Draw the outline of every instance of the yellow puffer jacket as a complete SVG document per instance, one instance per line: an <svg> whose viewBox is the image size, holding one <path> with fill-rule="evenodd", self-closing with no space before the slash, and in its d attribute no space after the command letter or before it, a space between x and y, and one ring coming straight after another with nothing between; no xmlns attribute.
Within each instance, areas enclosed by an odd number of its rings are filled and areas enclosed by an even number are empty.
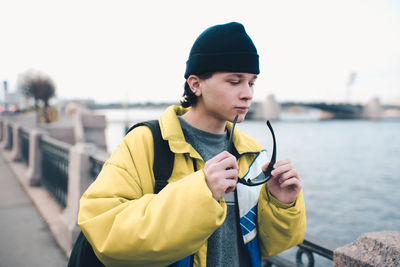
<svg viewBox="0 0 400 267"><path fill-rule="evenodd" d="M185 113L187 109L171 105L159 119L163 138L169 141L170 148L175 154L174 168L168 185L157 194L153 193L155 182L152 169L153 163L153 142L151 131L146 127L139 127L130 132L118 146L104 165L98 177L81 197L78 223L88 240L92 245L97 256L107 266L166 266L194 253L194 266L206 266L207 240L210 236L224 221L227 209L223 197L219 202L215 201L206 183L203 171L204 162L201 157L185 139L177 116ZM262 257L271 256L302 242L306 224L304 200L301 191L294 205L286 205L281 203L268 193L268 189L264 185L259 196L258 211L258 235ZM239 177L243 177L248 170L250 164L262 148L255 140L236 129L233 142L239 154L247 153L238 159ZM192 160L196 160L198 171L194 172ZM228 130L232 129L232 123L227 123Z"/></svg>

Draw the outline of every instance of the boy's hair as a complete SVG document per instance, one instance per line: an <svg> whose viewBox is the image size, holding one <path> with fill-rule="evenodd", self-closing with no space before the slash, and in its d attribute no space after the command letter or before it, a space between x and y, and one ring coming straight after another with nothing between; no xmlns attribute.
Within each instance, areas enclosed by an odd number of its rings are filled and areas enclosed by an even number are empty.
<svg viewBox="0 0 400 267"><path fill-rule="evenodd" d="M184 92L182 96L182 100L180 102L182 106L186 108L191 106L195 106L197 102L198 98L197 97L193 92L190 87L187 81L186 81L184 85ZM207 80L205 79L211 78L214 73L210 72L208 73L201 74L199 75L195 75L197 76L202 80Z"/></svg>

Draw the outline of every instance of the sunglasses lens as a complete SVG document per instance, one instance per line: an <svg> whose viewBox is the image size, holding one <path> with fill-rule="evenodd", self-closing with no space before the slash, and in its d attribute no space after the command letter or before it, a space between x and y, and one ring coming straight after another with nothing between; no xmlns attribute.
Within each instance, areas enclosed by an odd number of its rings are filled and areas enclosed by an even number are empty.
<svg viewBox="0 0 400 267"><path fill-rule="evenodd" d="M262 171L258 176L254 178L249 181L250 182L253 184L257 184L264 183L269 180L270 176L267 177Z"/></svg>
<svg viewBox="0 0 400 267"><path fill-rule="evenodd" d="M267 120L267 123L268 127L271 132L273 139L273 150L272 157L268 166L266 170L262 172L257 176L251 179L246 180L242 179L239 179L239 182L250 186L253 186L262 184L268 181L271 177L271 173L273 169L273 165L275 164L276 160L276 142L274 132L270 123Z"/></svg>

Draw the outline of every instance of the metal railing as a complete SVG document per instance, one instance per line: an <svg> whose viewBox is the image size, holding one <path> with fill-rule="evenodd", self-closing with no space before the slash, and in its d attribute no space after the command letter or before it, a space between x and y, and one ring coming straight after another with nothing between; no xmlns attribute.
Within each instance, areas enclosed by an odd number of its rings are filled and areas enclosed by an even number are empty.
<svg viewBox="0 0 400 267"><path fill-rule="evenodd" d="M333 250L321 244L314 240L311 241L312 237L307 236L303 243L297 246L297 251L295 257L295 262L290 261L282 256L276 256L270 257L265 259L263 266L270 267L270 266L287 267L305 266L310 267L316 266L315 261L314 253L330 261L333 261ZM307 261L303 263L303 255L306 255Z"/></svg>
<svg viewBox="0 0 400 267"><path fill-rule="evenodd" d="M7 139L7 143L5 147L4 148L8 150L11 150L13 146L13 128L9 123L7 126L7 132L8 130L7 135L8 133Z"/></svg>
<svg viewBox="0 0 400 267"><path fill-rule="evenodd" d="M68 177L69 155L70 145L54 139L48 136L43 136L40 140L40 145L42 153L41 168L42 166L42 181L47 190L51 193L58 203L64 208L66 207L66 203L68 191Z"/></svg>
<svg viewBox="0 0 400 267"><path fill-rule="evenodd" d="M90 178L94 180L96 179L98 175L102 168L105 161L103 159L99 159L99 158L93 155L90 155L89 158L90 164L91 162L90 173Z"/></svg>
<svg viewBox="0 0 400 267"><path fill-rule="evenodd" d="M22 160L28 167L29 163L29 132L23 128L20 128L19 131L19 138L21 146L21 152Z"/></svg>

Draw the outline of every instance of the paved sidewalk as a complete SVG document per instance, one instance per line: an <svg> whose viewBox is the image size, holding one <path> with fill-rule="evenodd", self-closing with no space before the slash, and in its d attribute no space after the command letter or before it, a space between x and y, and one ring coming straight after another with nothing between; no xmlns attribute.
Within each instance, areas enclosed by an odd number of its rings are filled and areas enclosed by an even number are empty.
<svg viewBox="0 0 400 267"><path fill-rule="evenodd" d="M67 260L64 254L55 241L47 225L23 189L18 180L4 159L2 153L0 153L0 267L30 267L34 266L49 267L62 267L67 266Z"/></svg>

